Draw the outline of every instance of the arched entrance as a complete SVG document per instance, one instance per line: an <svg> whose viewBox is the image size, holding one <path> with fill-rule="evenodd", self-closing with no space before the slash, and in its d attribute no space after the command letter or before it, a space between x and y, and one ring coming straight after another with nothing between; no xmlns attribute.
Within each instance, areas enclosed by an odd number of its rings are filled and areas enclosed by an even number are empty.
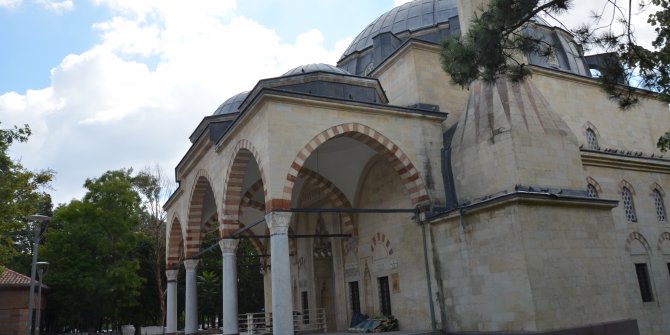
<svg viewBox="0 0 670 335"><path fill-rule="evenodd" d="M358 124L341 124L321 132L301 150L291 166L284 188L284 201L291 204L293 213L292 227L298 234L311 235L311 239L299 239L293 272L295 293L293 297L296 307L325 308L328 329L347 329L353 313L367 313L371 316L388 312L390 303L404 304L401 298L403 288L414 291L425 288L424 281L414 280L417 274L426 273L421 263L414 260L422 259L420 231L414 220L414 208L426 204L428 196L417 170L398 146L381 134L366 126ZM430 313L419 308L428 304L412 301L410 314L422 319ZM407 248L399 252L389 247L397 241L408 241ZM422 320L417 323L420 327L429 323ZM399 268L402 263L409 265L406 270ZM419 299L428 300L427 296L418 294ZM374 239L377 234L384 239ZM379 244L376 252L374 245Z"/></svg>

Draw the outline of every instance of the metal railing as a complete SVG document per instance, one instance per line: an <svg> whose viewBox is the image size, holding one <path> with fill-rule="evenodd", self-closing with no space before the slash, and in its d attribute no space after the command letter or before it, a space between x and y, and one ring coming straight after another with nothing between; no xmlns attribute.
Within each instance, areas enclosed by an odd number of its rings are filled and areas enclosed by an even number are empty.
<svg viewBox="0 0 670 335"><path fill-rule="evenodd" d="M306 333L327 332L327 321L325 308L313 309L293 312L293 318L294 330L296 334L301 333ZM240 334L252 335L253 334L272 334L272 313L266 312L261 313L254 313L240 314L238 318L239 330Z"/></svg>

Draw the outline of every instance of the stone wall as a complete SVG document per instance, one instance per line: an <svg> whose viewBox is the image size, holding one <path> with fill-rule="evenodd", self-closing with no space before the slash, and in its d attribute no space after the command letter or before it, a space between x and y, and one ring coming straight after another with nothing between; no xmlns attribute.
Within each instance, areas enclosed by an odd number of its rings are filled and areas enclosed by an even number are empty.
<svg viewBox="0 0 670 335"><path fill-rule="evenodd" d="M446 324L448 331L540 331L582 326L595 323L627 319L629 314L623 285L613 222L607 206L583 204L568 204L544 200L537 203L516 201L467 213L462 217L455 215L432 225L434 256L440 264Z"/></svg>

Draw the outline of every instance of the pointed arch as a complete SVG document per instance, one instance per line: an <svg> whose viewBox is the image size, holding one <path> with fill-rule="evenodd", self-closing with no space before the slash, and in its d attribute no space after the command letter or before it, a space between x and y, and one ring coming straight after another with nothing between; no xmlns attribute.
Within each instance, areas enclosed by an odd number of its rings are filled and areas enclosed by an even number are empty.
<svg viewBox="0 0 670 335"><path fill-rule="evenodd" d="M195 178L195 182L192 189L190 199L186 231L185 248L185 257L189 258L195 256L199 251L202 234L203 223L202 220L205 198L208 190L212 190L211 183L211 179L206 170L199 170Z"/></svg>
<svg viewBox="0 0 670 335"><path fill-rule="evenodd" d="M182 231L180 221L174 217L169 228L169 232L166 249L167 249L166 256L166 269L175 269L179 267L179 263L183 255L184 249Z"/></svg>
<svg viewBox="0 0 670 335"><path fill-rule="evenodd" d="M663 255L670 256L670 232L662 232L658 240L658 245L657 249L659 253Z"/></svg>
<svg viewBox="0 0 670 335"><path fill-rule="evenodd" d="M603 191L599 183L593 178L589 176L589 177L586 178L587 184L587 193L589 197L595 198L599 198Z"/></svg>
<svg viewBox="0 0 670 335"><path fill-rule="evenodd" d="M626 245L625 249L628 253L632 255L636 254L640 254L640 251L635 251L634 244L638 241L644 249L643 254L647 255L651 255L651 249L649 244L646 239L641 233L637 232L632 232L628 237L626 241Z"/></svg>
<svg viewBox="0 0 670 335"><path fill-rule="evenodd" d="M332 203L334 208L352 208L351 204L344 193L334 184L329 180L317 172L307 168L302 168L299 173L298 177L304 177L306 182L310 183L322 192L325 197ZM357 232L354 226L351 213L343 213L341 217L342 219L343 231L348 234L357 235Z"/></svg>
<svg viewBox="0 0 670 335"><path fill-rule="evenodd" d="M339 137L348 137L368 146L386 159L399 176L404 186L409 193L412 204L418 206L423 205L429 201L429 197L423 181L420 176L418 170L401 149L384 135L369 127L358 123L344 123L327 129L318 134L301 149L290 166L287 174L283 191L282 198L274 206L288 208L291 206L291 196L295 182L308 157L322 144L331 139Z"/></svg>
<svg viewBox="0 0 670 335"><path fill-rule="evenodd" d="M242 210L242 207L248 207L253 208L262 212L265 212L265 204L257 201L253 199L254 195L262 188L263 184L262 180L260 179L253 183L241 198L241 202L240 211Z"/></svg>
<svg viewBox="0 0 670 335"><path fill-rule="evenodd" d="M245 139L241 139L236 145L233 150L233 155L226 173L226 179L224 183L223 212L220 233L220 237L226 237L236 231L240 226L240 209L243 197L242 190L245 175L252 160L256 162L260 174L264 196L267 202L268 187L262 162L258 153L252 143Z"/></svg>

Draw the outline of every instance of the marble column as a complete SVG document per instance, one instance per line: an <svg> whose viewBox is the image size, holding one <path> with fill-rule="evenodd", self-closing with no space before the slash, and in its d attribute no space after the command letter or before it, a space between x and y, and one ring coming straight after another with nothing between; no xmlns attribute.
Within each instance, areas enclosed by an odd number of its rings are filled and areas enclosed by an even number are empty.
<svg viewBox="0 0 670 335"><path fill-rule="evenodd" d="M189 259L184 261L186 272L185 317L185 334L195 334L198 330L198 323L197 300L196 271L199 260L197 259Z"/></svg>
<svg viewBox="0 0 670 335"><path fill-rule="evenodd" d="M177 333L177 322L178 318L177 307L177 287L178 269L171 269L165 271L167 279L167 299L166 326L166 333Z"/></svg>
<svg viewBox="0 0 670 335"><path fill-rule="evenodd" d="M291 215L291 213L279 212L271 212L264 217L271 234L270 245L271 243L272 299L273 327L273 334L294 334L293 319L293 309L292 302L289 249L288 231Z"/></svg>
<svg viewBox="0 0 670 335"><path fill-rule="evenodd" d="M238 307L237 284L236 259L236 250L239 240L235 239L224 239L219 242L222 253L222 297L223 307L222 311L223 327L223 335L239 334L238 321Z"/></svg>

